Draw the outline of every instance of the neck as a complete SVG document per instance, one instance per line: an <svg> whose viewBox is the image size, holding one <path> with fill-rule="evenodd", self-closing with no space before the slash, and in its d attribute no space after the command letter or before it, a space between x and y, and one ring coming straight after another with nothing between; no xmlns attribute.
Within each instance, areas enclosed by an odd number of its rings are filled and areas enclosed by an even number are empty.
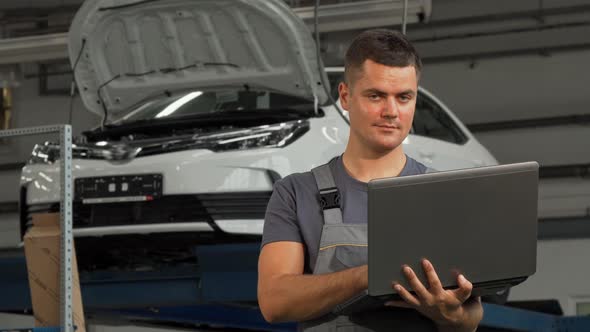
<svg viewBox="0 0 590 332"><path fill-rule="evenodd" d="M364 147L357 146L349 141L343 156L343 163L346 170L352 177L362 182L368 182L373 179L398 176L404 168L406 161L406 156L401 145L393 150L380 152L371 150Z"/></svg>

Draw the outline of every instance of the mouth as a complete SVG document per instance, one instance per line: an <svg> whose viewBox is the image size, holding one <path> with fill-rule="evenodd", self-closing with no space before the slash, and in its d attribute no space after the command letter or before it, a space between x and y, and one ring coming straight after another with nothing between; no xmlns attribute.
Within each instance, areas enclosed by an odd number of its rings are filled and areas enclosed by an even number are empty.
<svg viewBox="0 0 590 332"><path fill-rule="evenodd" d="M383 124L379 125L374 125L377 127L381 129L391 130L400 129L399 126L386 124Z"/></svg>

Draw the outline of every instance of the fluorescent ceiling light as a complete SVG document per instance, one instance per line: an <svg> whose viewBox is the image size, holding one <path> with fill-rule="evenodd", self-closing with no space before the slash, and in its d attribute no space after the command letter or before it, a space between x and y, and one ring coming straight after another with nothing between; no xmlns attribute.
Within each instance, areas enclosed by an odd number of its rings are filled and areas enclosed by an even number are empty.
<svg viewBox="0 0 590 332"><path fill-rule="evenodd" d="M169 105L162 111L156 115L156 118L160 118L163 117L168 116L173 113L186 103L203 94L203 92L199 91L195 91L197 92L192 92L185 95Z"/></svg>

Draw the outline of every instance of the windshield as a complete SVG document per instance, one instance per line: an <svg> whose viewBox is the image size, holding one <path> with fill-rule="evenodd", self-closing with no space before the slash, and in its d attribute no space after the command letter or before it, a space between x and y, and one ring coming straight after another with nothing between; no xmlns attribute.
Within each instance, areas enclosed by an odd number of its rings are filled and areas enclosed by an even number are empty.
<svg viewBox="0 0 590 332"><path fill-rule="evenodd" d="M122 117L114 120L111 124L122 124L140 120L167 119L211 113L230 111L262 110L277 111L283 110L308 112L314 109L313 102L297 97L274 92L257 90L228 90L204 91L191 91L151 100L140 105Z"/></svg>

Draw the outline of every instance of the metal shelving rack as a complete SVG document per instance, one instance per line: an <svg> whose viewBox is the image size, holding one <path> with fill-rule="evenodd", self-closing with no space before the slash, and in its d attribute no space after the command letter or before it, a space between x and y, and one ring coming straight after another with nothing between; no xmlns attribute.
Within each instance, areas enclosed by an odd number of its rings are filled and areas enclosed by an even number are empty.
<svg viewBox="0 0 590 332"><path fill-rule="evenodd" d="M74 332L72 302L72 270L73 266L72 262L73 242L72 219L72 197L73 193L72 184L72 130L70 125L51 125L47 126L34 127L6 130L0 130L0 138L14 137L56 133L59 133L60 155L60 224L62 236L61 235L60 262L60 307L61 305L60 330L63 332Z"/></svg>

